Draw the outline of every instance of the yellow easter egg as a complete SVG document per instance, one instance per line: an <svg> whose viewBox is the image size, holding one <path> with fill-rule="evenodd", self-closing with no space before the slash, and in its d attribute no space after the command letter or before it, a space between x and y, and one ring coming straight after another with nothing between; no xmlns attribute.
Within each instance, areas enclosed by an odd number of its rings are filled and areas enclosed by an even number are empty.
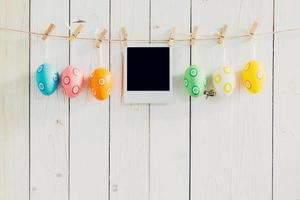
<svg viewBox="0 0 300 200"><path fill-rule="evenodd" d="M242 72L242 83L245 88L251 93L258 93L262 90L265 80L265 70L261 63L259 61L251 60L245 66Z"/></svg>

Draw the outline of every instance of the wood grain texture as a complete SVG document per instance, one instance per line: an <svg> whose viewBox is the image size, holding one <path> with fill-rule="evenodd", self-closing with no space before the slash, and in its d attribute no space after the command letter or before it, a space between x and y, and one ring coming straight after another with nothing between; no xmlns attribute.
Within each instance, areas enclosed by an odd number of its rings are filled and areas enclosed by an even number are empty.
<svg viewBox="0 0 300 200"><path fill-rule="evenodd" d="M60 73L68 64L69 56L68 45L68 41L64 39L48 38L46 43L39 37L33 36L31 42L31 61L30 65L31 75L31 150L31 183L30 187L32 200L45 199L67 200L69 187L68 178L69 172L68 165L69 161L68 154L68 122L68 99L63 94L60 87L53 95L48 97L41 94L37 87L35 80L35 75L37 67L44 62L48 62L58 69ZM56 24L56 28L53 33L65 35L68 35L68 18L69 6L67 1L53 0L54 1L40 0L31 0L31 31L43 32L50 22Z"/></svg>
<svg viewBox="0 0 300 200"><path fill-rule="evenodd" d="M189 66L190 60L190 48L189 43L185 42L174 43L176 45L172 48L173 52L173 62L174 94L171 102L167 105L151 105L150 108L150 199L156 200L161 199L185 200L189 199L189 105L190 101L184 87L182 75L185 69ZM170 30L173 26L176 26L176 30L179 34L176 35L176 39L185 39L189 37L190 27L190 1L179 1L167 0L163 1L157 0L151 0L151 39L158 40L164 40L168 38ZM180 17L177 16L180 12ZM184 35L181 33L187 33Z"/></svg>
<svg viewBox="0 0 300 200"><path fill-rule="evenodd" d="M208 199L236 200L255 199L259 200L272 199L277 200L300 199L300 171L298 121L300 88L297 77L298 73L299 32L276 34L273 50L273 36L269 35L256 38L256 58L264 63L267 73L267 80L263 92L257 95L248 94L239 82L234 95L228 98L192 98L191 105L182 83L182 74L191 62L205 68L209 75L222 65L222 47L215 41L197 41L191 52L187 42L175 42L174 53L174 99L169 105L126 105L121 103L122 89L122 49L119 42L105 43L103 47L103 65L113 71L114 85L110 101L99 102L92 97L86 86L78 98L71 100L69 109L68 98L64 97L60 88L50 97L42 96L36 87L35 74L38 65L46 61L56 66L60 72L70 63L79 66L87 77L99 63L99 56L94 41L72 41L70 49L68 40L49 37L47 41L48 47L47 56L45 42L38 36L32 36L29 47L29 34L12 33L0 30L0 200L58 200L101 199L105 200ZM270 32L273 27L273 3L275 3L275 30L300 27L298 0L230 0L226 1L202 0L181 1L177 0L88 0L84 1L76 0L67 1L53 0L0 0L0 26L28 30L30 22L32 31L43 32L51 21L56 25L55 34L68 35L69 13L72 21L80 19L88 21L80 36L95 37L95 28L107 28L112 39L119 39L120 26L126 26L129 39L167 39L170 27L177 26L177 38L187 38L192 25L199 26L199 35L215 34L224 24L228 24L228 35L245 33L254 21L259 21L258 32ZM252 57L251 44L245 39L225 40L226 62L239 74L245 63ZM275 119L272 125L272 107ZM272 59L276 66L272 72ZM272 80L274 86L272 95Z"/></svg>
<svg viewBox="0 0 300 200"><path fill-rule="evenodd" d="M275 36L275 49L274 56L275 60L274 79L275 86L274 91L274 200L295 199L300 199L300 158L298 154L300 148L299 144L300 140L299 132L300 128L299 119L300 105L299 107L300 93L300 88L298 76L299 71L299 47L300 43L299 32L292 33L282 33ZM275 21L275 29L278 30L287 28L300 26L298 7L300 6L300 2L296 0L289 0L287 1L276 1L275 8L275 12L276 16Z"/></svg>
<svg viewBox="0 0 300 200"><path fill-rule="evenodd" d="M126 105L121 103L122 85L122 50L119 43L111 43L111 68L115 82L111 98L111 124L110 128L111 132L111 144L110 148L111 166L110 171L111 195L111 199L116 200L120 199L125 200L141 200L148 199L149 193L149 105ZM130 0L126 1L120 0L111 0L111 28L112 38L117 39L119 38L120 27L126 26L128 33L128 39L132 38L137 39L149 39L149 0Z"/></svg>
<svg viewBox="0 0 300 200"><path fill-rule="evenodd" d="M82 91L77 98L71 99L70 114L70 199L75 200L88 199L93 200L104 199L108 199L109 168L109 155L108 151L109 147L109 100L99 101L94 98L89 88L89 77L93 70L97 67L109 68L109 44L105 42L102 46L103 57L101 62L100 58L99 49L95 47L95 41L86 41L74 40L71 44L71 65L75 65L81 69L85 76L85 83ZM90 0L83 1L79 0L73 0L71 3L71 21L75 21L81 19L87 22L84 28L80 34L81 37L96 37L97 29L109 28L109 0L102 1ZM78 24L73 24L74 29Z"/></svg>
<svg viewBox="0 0 300 200"><path fill-rule="evenodd" d="M29 52L29 36L23 34L0 31L0 36L0 200L24 200L29 199L29 114ZM29 5L27 0L0 0L0 26L9 26L18 29L28 29L29 25ZM13 13L18 13L17 15Z"/></svg>
<svg viewBox="0 0 300 200"><path fill-rule="evenodd" d="M228 98L217 97L208 99L202 98L192 98L192 127L191 146L192 158L191 189L192 199L271 199L272 190L272 68L272 36L257 37L256 44L256 58L266 66L267 79L263 92L257 95L252 95L246 92L239 81L234 95ZM272 31L272 1L242 1L230 0L225 4L215 1L204 1L200 2L195 0L192 6L192 22L199 26L200 34L213 34L226 23L228 24L228 34L241 33L246 33L255 19L260 22L259 31ZM192 53L192 63L204 67L209 75L222 66L222 47L217 45L217 41L204 41L195 46ZM226 63L234 68L236 72L240 72L251 56L251 44L244 39L230 41L225 39L225 44L227 55ZM210 21L207 16L213 16Z"/></svg>

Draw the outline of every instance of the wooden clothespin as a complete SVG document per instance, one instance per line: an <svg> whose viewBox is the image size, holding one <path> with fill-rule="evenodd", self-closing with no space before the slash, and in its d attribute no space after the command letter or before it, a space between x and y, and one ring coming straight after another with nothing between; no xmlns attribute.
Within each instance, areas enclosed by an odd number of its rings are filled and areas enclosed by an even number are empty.
<svg viewBox="0 0 300 200"><path fill-rule="evenodd" d="M70 35L69 40L70 41L72 41L77 38L77 37L80 33L84 26L83 22L82 24L81 22L76 28L72 34Z"/></svg>
<svg viewBox="0 0 300 200"><path fill-rule="evenodd" d="M127 46L128 37L128 33L127 32L126 27L121 27L121 41L123 41L123 46Z"/></svg>
<svg viewBox="0 0 300 200"><path fill-rule="evenodd" d="M191 34L190 40L190 44L192 47L195 43L195 42L197 35L198 30L198 26L194 26Z"/></svg>
<svg viewBox="0 0 300 200"><path fill-rule="evenodd" d="M176 27L172 27L170 32L169 39L169 43L168 41L169 46L172 46L174 44L176 36Z"/></svg>
<svg viewBox="0 0 300 200"><path fill-rule="evenodd" d="M42 37L42 40L46 40L50 33L55 29L55 25L52 23L50 23L44 33Z"/></svg>
<svg viewBox="0 0 300 200"><path fill-rule="evenodd" d="M101 44L106 37L107 33L107 29L104 29L98 36L96 39L96 46L98 49L101 45Z"/></svg>
<svg viewBox="0 0 300 200"><path fill-rule="evenodd" d="M228 26L226 23L221 29L219 33L218 40L217 39L218 44L222 44L224 42L226 31L227 33Z"/></svg>
<svg viewBox="0 0 300 200"><path fill-rule="evenodd" d="M249 31L249 38L251 41L254 36L258 25L258 22L254 22L251 27Z"/></svg>

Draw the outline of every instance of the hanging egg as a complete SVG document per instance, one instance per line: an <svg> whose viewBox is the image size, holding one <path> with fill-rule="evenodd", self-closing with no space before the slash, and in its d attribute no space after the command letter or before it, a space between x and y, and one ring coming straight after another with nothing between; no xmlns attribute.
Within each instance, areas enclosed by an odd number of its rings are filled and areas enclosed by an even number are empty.
<svg viewBox="0 0 300 200"><path fill-rule="evenodd" d="M207 79L206 75L205 70L195 65L191 65L186 70L184 76L184 81L185 87L190 96L197 97L202 96L207 88Z"/></svg>
<svg viewBox="0 0 300 200"><path fill-rule="evenodd" d="M230 67L229 66L225 66L216 71L213 76L213 82L215 90L217 95L226 95L228 96L232 94L235 88L236 79L234 70Z"/></svg>
<svg viewBox="0 0 300 200"><path fill-rule="evenodd" d="M43 94L47 96L48 96L54 93L58 86L59 80L59 74L57 70L51 65L46 63L42 63L38 68L36 72L36 83L38 88L41 92Z"/></svg>
<svg viewBox="0 0 300 200"><path fill-rule="evenodd" d="M105 100L110 94L112 87L112 76L110 72L107 69L103 68L98 68L94 70L90 77L90 88L93 95L99 100Z"/></svg>
<svg viewBox="0 0 300 200"><path fill-rule="evenodd" d="M78 95L79 95L83 82L84 78L83 74L79 68L71 66L67 66L69 67L65 68L61 76L61 84L65 94L67 96L70 98L75 97Z"/></svg>
<svg viewBox="0 0 300 200"><path fill-rule="evenodd" d="M259 61L251 60L245 66L242 72L242 83L247 89L250 93L258 93L262 90L264 82L265 82L265 70L264 68Z"/></svg>

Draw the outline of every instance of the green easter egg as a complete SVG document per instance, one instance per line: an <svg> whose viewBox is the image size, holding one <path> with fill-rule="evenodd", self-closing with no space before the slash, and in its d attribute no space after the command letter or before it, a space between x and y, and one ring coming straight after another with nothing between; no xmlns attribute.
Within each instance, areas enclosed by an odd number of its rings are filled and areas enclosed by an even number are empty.
<svg viewBox="0 0 300 200"><path fill-rule="evenodd" d="M207 79L205 71L201 68L195 65L190 65L186 70L184 76L184 81L185 87L190 96L197 97L202 96L207 88Z"/></svg>

